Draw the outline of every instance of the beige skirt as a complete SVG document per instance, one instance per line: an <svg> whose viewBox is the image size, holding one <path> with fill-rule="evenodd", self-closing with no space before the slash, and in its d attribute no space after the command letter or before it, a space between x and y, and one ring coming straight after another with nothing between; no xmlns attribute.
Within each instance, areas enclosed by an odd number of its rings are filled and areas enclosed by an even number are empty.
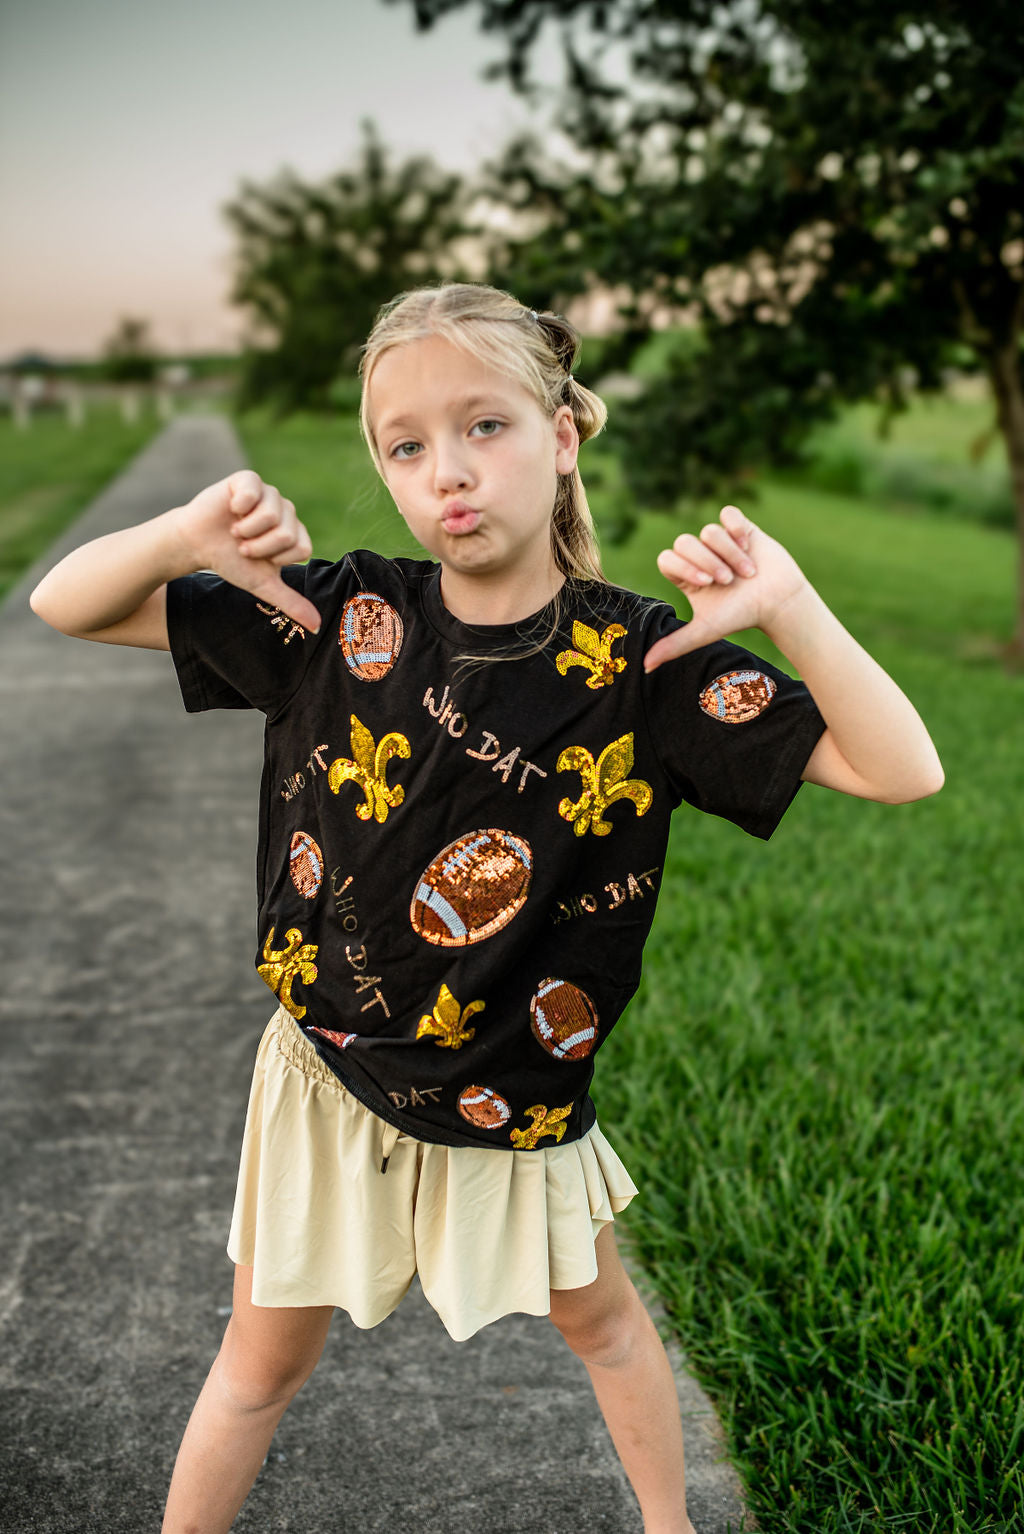
<svg viewBox="0 0 1024 1534"><path fill-rule="evenodd" d="M274 1014L258 1046L227 1253L235 1263L253 1267L252 1302L264 1306L335 1306L344 1309L359 1328L372 1328L393 1312L418 1272L423 1292L456 1342L464 1340L508 1312L548 1315L551 1289L581 1288L597 1279L594 1237L639 1191L597 1123L577 1142L527 1151L432 1144L407 1135L366 1108L327 1067L283 1007Z"/></svg>

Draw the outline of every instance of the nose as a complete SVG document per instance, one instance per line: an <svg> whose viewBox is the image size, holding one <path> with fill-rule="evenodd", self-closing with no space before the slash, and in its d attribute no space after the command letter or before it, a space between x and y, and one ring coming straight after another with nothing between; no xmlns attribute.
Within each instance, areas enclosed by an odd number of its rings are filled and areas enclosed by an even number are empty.
<svg viewBox="0 0 1024 1534"><path fill-rule="evenodd" d="M449 495L457 491L466 489L472 483L472 473L465 444L457 437L445 438L437 442L435 449L434 479L437 492L442 495Z"/></svg>

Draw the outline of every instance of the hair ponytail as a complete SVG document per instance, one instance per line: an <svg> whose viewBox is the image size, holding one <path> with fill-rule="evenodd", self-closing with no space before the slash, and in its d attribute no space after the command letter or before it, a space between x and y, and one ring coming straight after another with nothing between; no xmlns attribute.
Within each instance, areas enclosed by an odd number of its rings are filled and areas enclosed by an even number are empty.
<svg viewBox="0 0 1024 1534"><path fill-rule="evenodd" d="M559 476L551 525L552 550L557 566L568 578L606 580L601 563L600 551L585 489L577 466L568 474ZM570 406L581 443L595 436L603 427L607 418L607 408L597 395L584 387L569 372L564 387L563 402Z"/></svg>
<svg viewBox="0 0 1024 1534"><path fill-rule="evenodd" d="M580 349L580 338L574 327L564 318L549 311L540 312L530 311L531 315L536 317L537 325L565 373L571 376L572 371L578 360Z"/></svg>

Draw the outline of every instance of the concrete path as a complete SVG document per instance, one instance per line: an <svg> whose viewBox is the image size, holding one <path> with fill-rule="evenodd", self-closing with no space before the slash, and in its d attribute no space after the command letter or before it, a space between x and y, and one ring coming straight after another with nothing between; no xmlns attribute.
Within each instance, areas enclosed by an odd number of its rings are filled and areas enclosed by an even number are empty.
<svg viewBox="0 0 1024 1534"><path fill-rule="evenodd" d="M230 1313L232 1271L224 1249L252 1061L272 1000L247 960L253 946L255 817L262 719L239 713L185 716L168 656L76 642L50 631L28 608L26 595L47 566L75 545L176 505L245 463L237 438L218 415L179 417L128 467L0 609L2 814L6 872L0 887L5 959L0 1014L3 1250L0 1286L0 1525L6 1534L139 1534L156 1529L179 1437ZM361 1332L339 1311L320 1368L284 1419L236 1530L414 1534L640 1534L640 1517L581 1366L545 1318L507 1317L461 1345L452 1342L415 1284L397 1312L373 1332ZM692 1516L700 1534L725 1534L742 1526L737 1486L720 1456L711 1404L679 1366Z"/></svg>

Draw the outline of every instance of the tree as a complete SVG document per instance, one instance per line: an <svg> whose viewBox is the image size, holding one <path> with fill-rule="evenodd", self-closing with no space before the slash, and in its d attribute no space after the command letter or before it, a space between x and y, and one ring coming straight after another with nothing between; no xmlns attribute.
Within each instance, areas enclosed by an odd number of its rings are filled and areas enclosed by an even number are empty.
<svg viewBox="0 0 1024 1534"><path fill-rule="evenodd" d="M364 123L361 156L355 167L338 172L321 185L304 184L292 171L283 171L266 187L243 181L240 195L222 209L239 238L232 301L251 310L252 322L239 393L240 408L271 400L279 417L301 408L329 409L331 384L346 372L354 373L357 349L366 336L381 305L405 287L459 275L452 245L467 233L465 188L459 176L442 173L428 158L416 157L393 168L372 124Z"/></svg>
<svg viewBox="0 0 1024 1534"><path fill-rule="evenodd" d="M144 319L125 316L120 319L116 329L103 346L104 372L111 381L127 383L150 383L155 375L157 362L155 346L151 340L149 323Z"/></svg>
<svg viewBox="0 0 1024 1534"><path fill-rule="evenodd" d="M645 340L655 311L687 317L697 327L652 393L617 412L629 435L625 464L635 490L648 501L677 502L681 483L690 494L729 493L760 465L797 461L808 429L846 400L881 399L881 429L907 402L908 389L938 390L951 362L981 369L992 385L995 429L1005 442L1024 552L1024 376L1021 360L1024 286L1024 45L1019 7L1008 0L929 0L895 7L883 0L627 0L478 0L484 28L504 35L507 56L489 72L506 74L519 90L539 96L529 65L542 25L557 18L562 30L567 79L557 121L585 160L571 175L554 166L534 139L513 144L494 178L517 207L543 212L543 258L535 241L506 249L508 271L536 284L547 274L556 299L597 283L623 292L620 359ZM474 0L411 0L421 28ZM1013 650L1024 657L1024 557L1022 551L1021 610Z"/></svg>

